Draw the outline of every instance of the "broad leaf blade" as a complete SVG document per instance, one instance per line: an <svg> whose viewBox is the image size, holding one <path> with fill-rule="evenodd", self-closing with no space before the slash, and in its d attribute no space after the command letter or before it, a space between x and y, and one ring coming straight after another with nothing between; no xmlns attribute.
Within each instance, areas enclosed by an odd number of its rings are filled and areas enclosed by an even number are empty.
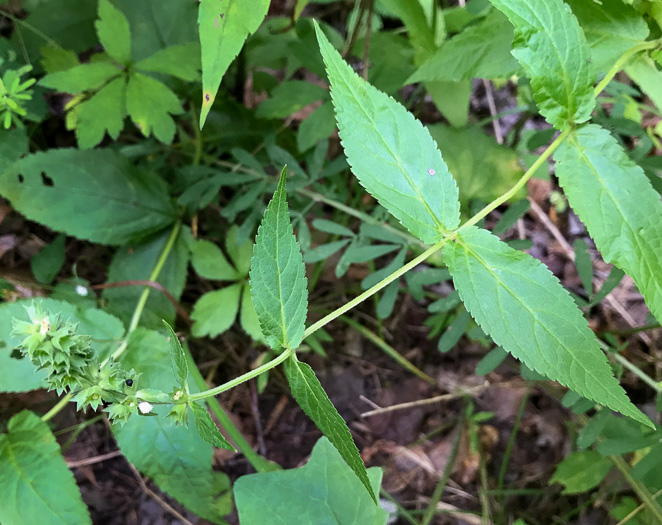
<svg viewBox="0 0 662 525"><path fill-rule="evenodd" d="M583 396L595 401L647 425L653 425L629 400L613 374L595 336L567 292L544 265L529 255L513 249L485 230L473 227L464 231L456 242L447 244L443 250L444 258L453 277L454 284L467 308L481 327L499 345L535 371L561 383Z"/></svg>
<svg viewBox="0 0 662 525"><path fill-rule="evenodd" d="M220 432L218 428L205 408L194 402L189 405L194 415L196 427L201 438L208 443L216 447L233 451L237 451Z"/></svg>
<svg viewBox="0 0 662 525"><path fill-rule="evenodd" d="M176 426L166 417L169 407L157 404L153 410L159 417L146 417L134 416L123 426L114 425L112 429L122 452L132 464L155 482L157 486L198 515L215 523L225 523L215 505L214 473L212 469L212 447L201 439L195 429ZM127 351L123 356L123 365L142 373L141 386L167 391L172 390L172 374L168 353L168 343L165 337L157 332L139 328L132 333Z"/></svg>
<svg viewBox="0 0 662 525"><path fill-rule="evenodd" d="M146 75L136 72L130 76L126 90L126 110L134 123L146 138L153 133L156 138L165 144L171 144L175 133L175 123L171 115L181 114L183 111L176 95L164 84Z"/></svg>
<svg viewBox="0 0 662 525"><path fill-rule="evenodd" d="M248 4L245 0L226 0L222 2L215 0L200 0L198 19L202 61L202 75L203 97L200 120L200 127L202 128L216 96L221 80L228 68L243 46L248 36L256 31L266 16L269 6L270 0L254 0Z"/></svg>
<svg viewBox="0 0 662 525"><path fill-rule="evenodd" d="M193 42L185 45L170 46L159 51L147 58L134 64L135 69L171 75L186 81L198 81L200 77L200 48L199 43Z"/></svg>
<svg viewBox="0 0 662 525"><path fill-rule="evenodd" d="M458 189L427 129L401 105L360 78L331 45L317 25L316 28L319 44L327 69L341 140L353 172L363 186L409 230L426 243L438 242L445 232L454 229L459 223Z"/></svg>
<svg viewBox="0 0 662 525"><path fill-rule="evenodd" d="M5 524L24 524L49 523L54 525L91 524L91 520L73 476L62 457L60 448L46 423L33 413L26 410L21 412L10 420L7 434L0 435L0 521Z"/></svg>
<svg viewBox="0 0 662 525"><path fill-rule="evenodd" d="M564 129L570 125L587 121L590 117L595 104L593 89L595 74L590 64L590 50L577 20L567 5L561 0L532 1L528 0L490 0L494 6L507 16L515 28L512 54L520 62L531 81L535 100L541 113L551 125L558 129Z"/></svg>
<svg viewBox="0 0 662 525"><path fill-rule="evenodd" d="M276 191L266 210L257 234L250 270L250 280L253 303L264 335L269 346L277 350L283 347L295 349L300 345L305 327L308 296L305 268L299 246L293 234L286 197L286 169L284 168Z"/></svg>
<svg viewBox="0 0 662 525"><path fill-rule="evenodd" d="M78 65L64 71L61 71L47 75L39 81L40 85L63 92L72 93L80 93L84 91L99 89L111 79L120 76L121 72L115 65L109 62L97 62L95 63Z"/></svg>
<svg viewBox="0 0 662 525"><path fill-rule="evenodd" d="M108 0L99 0L98 14L99 18L95 23L96 30L100 42L108 54L119 63L123 65L128 65L131 60L131 35L128 21L124 14Z"/></svg>
<svg viewBox="0 0 662 525"><path fill-rule="evenodd" d="M644 297L649 308L658 320L662 320L662 263L660 259L662 252L662 202L641 168L632 162L613 136L597 125L587 125L573 132L555 153L556 173L573 209L584 223L606 262L613 263L631 276Z"/></svg>
<svg viewBox="0 0 662 525"><path fill-rule="evenodd" d="M24 157L0 175L0 194L9 199L17 210L32 220L38 221L52 229L80 238L103 244L124 244L133 242L159 230L175 221L175 211L170 200L165 182L149 172L138 172L124 157L110 150L96 150L53 149Z"/></svg>
<svg viewBox="0 0 662 525"><path fill-rule="evenodd" d="M163 322L166 327L168 333L170 345L170 350L173 372L178 385L186 385L188 374L188 368L186 356L180 341L172 327L164 320Z"/></svg>
<svg viewBox="0 0 662 525"><path fill-rule="evenodd" d="M299 405L315 424L330 441L359 479L375 502L376 500L375 493L372 488L362 459L345 422L339 414L325 392L310 366L297 360L296 356L292 356L284 362L285 373L293 395Z"/></svg>
<svg viewBox="0 0 662 525"><path fill-rule="evenodd" d="M79 148L84 149L92 148L102 141L106 132L116 141L124 125L124 118L126 114L125 102L126 86L126 80L124 76L111 81L96 93L88 100L80 105L77 112L76 132Z"/></svg>
<svg viewBox="0 0 662 525"><path fill-rule="evenodd" d="M195 304L191 317L194 322L192 329L192 334L196 337L201 337L208 336L213 338L226 331L234 322L239 308L240 296L242 286L239 282L230 286L217 290L205 293Z"/></svg>
<svg viewBox="0 0 662 525"><path fill-rule="evenodd" d="M296 523L325 523L373 525L384 525L388 517L386 511L376 505L362 489L358 480L328 439L323 437L318 440L306 465L299 468L283 471L255 474L240 477L233 488L240 522L244 525L263 525L265 515L270 516L270 525L288 525ZM367 470L373 491L377 494L381 485L382 470L376 466Z"/></svg>

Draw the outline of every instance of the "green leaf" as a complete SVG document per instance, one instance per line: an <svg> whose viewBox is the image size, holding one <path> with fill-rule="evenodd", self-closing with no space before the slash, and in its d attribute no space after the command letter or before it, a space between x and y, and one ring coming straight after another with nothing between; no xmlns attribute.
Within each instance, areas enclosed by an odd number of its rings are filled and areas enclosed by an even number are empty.
<svg viewBox="0 0 662 525"><path fill-rule="evenodd" d="M108 270L108 283L136 280L147 280L161 255L170 235L169 230L140 244L126 246L118 250L114 256ZM186 280L189 251L184 237L185 229L178 237L159 274L157 281L177 299L181 296ZM144 286L124 286L115 288L108 288L103 291L103 297L108 303L108 310L119 317L128 325L133 314L136 305L143 291ZM175 308L162 291L152 289L149 294L141 320L141 326L162 330L162 319L174 325Z"/></svg>
<svg viewBox="0 0 662 525"><path fill-rule="evenodd" d="M220 248L215 244L209 241L203 240L196 240L191 247L191 262L196 272L202 277L206 279L226 281L239 279L241 276L237 271L227 260Z"/></svg>
<svg viewBox="0 0 662 525"><path fill-rule="evenodd" d="M564 129L574 123L582 123L589 119L595 104L593 89L595 74L590 64L590 50L577 20L567 5L561 0L547 0L543 2L532 2L528 0L490 0L494 6L507 16L515 28L512 54L520 62L531 81L535 100L541 113L551 125L558 129Z"/></svg>
<svg viewBox="0 0 662 525"><path fill-rule="evenodd" d="M129 116L145 137L149 136L153 133L156 138L165 144L170 144L174 138L175 130L175 123L171 115L181 114L183 111L176 95L164 84L148 76L135 72L129 78L126 94L126 106Z"/></svg>
<svg viewBox="0 0 662 525"><path fill-rule="evenodd" d="M12 335L12 319L30 322L25 307L33 303L40 305L42 309L50 315L60 314L63 319L68 319L79 325L79 333L90 335L92 339L92 347L98 356L104 356L117 346L117 342L123 337L124 327L121 321L115 317L99 309L78 307L67 302L46 298L35 298L0 304L0 392L21 392L48 387L43 380L44 374L36 369L29 359L15 359L11 357L12 350L17 347L20 339Z"/></svg>
<svg viewBox="0 0 662 525"><path fill-rule="evenodd" d="M328 259L332 255L351 242L350 239L342 239L344 240L333 241L329 243L315 247L306 251L304 257L304 261L307 263L313 263Z"/></svg>
<svg viewBox="0 0 662 525"><path fill-rule="evenodd" d="M170 46L159 51L147 58L134 64L134 68L138 70L162 73L174 76L183 80L192 82L200 80L200 48L199 43L194 42L184 45Z"/></svg>
<svg viewBox="0 0 662 525"><path fill-rule="evenodd" d="M435 52L437 47L435 43L434 33L428 23L423 9L420 3L414 3L408 0L382 0L383 6L394 15L401 19L408 32L410 40L415 51L417 64L419 64Z"/></svg>
<svg viewBox="0 0 662 525"><path fill-rule="evenodd" d="M215 504L214 473L212 469L212 447L201 439L196 430L187 427L175 426L165 417L170 407L163 405L156 405L153 410L159 417L146 417L134 416L123 426L114 425L112 429L122 452L135 467L154 481L156 485L198 515L215 523L225 523ZM141 373L141 386L169 392L172 388L172 373L169 356L168 342L164 336L154 331L139 328L131 334L127 350L123 355L122 363L127 368L132 368Z"/></svg>
<svg viewBox="0 0 662 525"><path fill-rule="evenodd" d="M271 0L257 0L251 4L249 9L241 0L228 0L222 3L217 0L200 0L198 19L202 61L202 79L203 97L200 120L200 127L202 128L215 98L222 78L230 65L241 49L248 36L256 31L266 16Z"/></svg>
<svg viewBox="0 0 662 525"><path fill-rule="evenodd" d="M224 332L234 323L239 307L240 294L242 285L238 283L228 287L206 293L195 303L191 318L194 322L192 329L192 334L196 337L205 337L203 336L215 337Z"/></svg>
<svg viewBox="0 0 662 525"><path fill-rule="evenodd" d="M427 129L402 106L387 95L378 91L358 76L331 45L317 25L316 27L319 45L327 67L341 140L352 170L362 185L410 231L426 243L434 243L440 240L446 231L454 229L459 224L459 207L457 187Z"/></svg>
<svg viewBox="0 0 662 525"><path fill-rule="evenodd" d="M66 237L63 235L58 235L53 241L42 248L39 253L30 259L30 266L34 276L40 283L49 284L55 279L65 261L65 247Z"/></svg>
<svg viewBox="0 0 662 525"><path fill-rule="evenodd" d="M295 349L300 345L304 331L308 304L307 280L305 274L305 268L299 246L293 233L286 196L286 168L283 168L277 189L265 212L256 237L250 272L250 283L253 302L267 344L276 351L283 347Z"/></svg>
<svg viewBox="0 0 662 525"><path fill-rule="evenodd" d="M459 188L460 202L466 206L472 199L480 199L486 202L490 202L510 189L519 179L523 173L517 154L511 149L498 144L494 138L488 135L479 127L474 126L459 129L437 124L428 127L430 134L437 143L450 171L454 176ZM523 190L513 197L513 201L525 197Z"/></svg>
<svg viewBox="0 0 662 525"><path fill-rule="evenodd" d="M474 78L507 78L517 70L518 64L511 54L510 50L513 37L513 28L507 18L501 13L495 10L481 21L471 26L449 40L427 60L422 65L407 81L407 83L442 80L451 81L470 80Z"/></svg>
<svg viewBox="0 0 662 525"><path fill-rule="evenodd" d="M649 308L658 320L662 320L662 263L659 258L662 251L662 202L641 168L632 161L609 132L595 125L587 125L573 132L555 153L556 173L573 209L584 223L606 262L613 263L631 276L644 297Z"/></svg>
<svg viewBox="0 0 662 525"><path fill-rule="evenodd" d="M176 382L180 385L186 385L188 374L188 366L185 354L179 339L171 326L164 320L163 322L167 329L170 345L170 350L173 372Z"/></svg>
<svg viewBox="0 0 662 525"><path fill-rule="evenodd" d="M7 434L0 435L0 521L7 525L17 524L47 523L55 525L88 524L92 523L73 476L62 456L60 448L47 424L32 412L25 410L10 419Z"/></svg>
<svg viewBox="0 0 662 525"><path fill-rule="evenodd" d="M445 353L451 350L459 341L466 331L471 317L469 313L466 310L462 309L454 320L446 327L444 332L438 342L437 348L441 353Z"/></svg>
<svg viewBox="0 0 662 525"><path fill-rule="evenodd" d="M84 149L92 148L102 141L107 131L113 140L117 139L124 126L124 118L126 114L125 102L126 92L126 80L123 76L108 83L87 101L82 103L77 109L76 132L79 148Z"/></svg>
<svg viewBox="0 0 662 525"><path fill-rule="evenodd" d="M297 136L297 147L300 152L304 152L310 149L321 140L328 138L333 132L336 126L335 122L333 105L331 101L327 100L317 108L300 124Z"/></svg>
<svg viewBox="0 0 662 525"><path fill-rule="evenodd" d="M247 283L242 288L240 315L240 323L245 332L249 334L255 341L263 341L264 337L260 325L252 300L250 287Z"/></svg>
<svg viewBox="0 0 662 525"><path fill-rule="evenodd" d="M196 427L201 438L208 443L216 447L229 450L236 452L236 450L224 436L220 432L218 428L211 418L206 409L197 403L194 402L189 405L190 406L195 418Z"/></svg>
<svg viewBox="0 0 662 525"><path fill-rule="evenodd" d="M39 81L39 85L67 93L80 93L84 91L99 89L110 80L123 74L115 65L109 62L94 62L96 63L83 64L75 66L67 70L54 73L47 75Z"/></svg>
<svg viewBox="0 0 662 525"><path fill-rule="evenodd" d="M318 230L324 232L331 234L351 237L355 236L354 232L348 228L335 222L324 219L314 219L312 223L313 227Z"/></svg>
<svg viewBox="0 0 662 525"><path fill-rule="evenodd" d="M96 31L100 42L106 52L121 65L128 65L131 61L131 35L128 21L124 14L108 0L99 0L98 11L98 15L99 19L95 22Z"/></svg>
<svg viewBox="0 0 662 525"><path fill-rule="evenodd" d="M565 485L564 494L576 494L588 491L596 487L602 482L613 466L613 464L609 458L601 455L597 452L592 450L574 452L558 464L550 483L559 483Z"/></svg>
<svg viewBox="0 0 662 525"><path fill-rule="evenodd" d="M658 109L662 109L662 73L657 67L654 61L646 56L640 56L626 67L626 72L638 85L643 92L648 95Z"/></svg>
<svg viewBox="0 0 662 525"><path fill-rule="evenodd" d="M332 523L342 525L385 525L388 516L385 510L377 506L373 502L362 490L359 482L327 438L322 437L318 440L306 465L296 469L242 476L235 483L234 492L240 522L244 525L263 525L265 515L269 516L271 525L288 525L296 523ZM366 470L374 493L378 493L381 484L382 472L381 468L374 467Z"/></svg>
<svg viewBox="0 0 662 525"><path fill-rule="evenodd" d="M102 244L126 244L137 240L162 229L174 221L175 213L165 184L161 178L150 172L139 172L121 155L109 150L97 150L81 151L73 149L52 149L22 158L0 175L0 194L10 200L14 207L28 218L39 222L54 230Z"/></svg>
<svg viewBox="0 0 662 525"><path fill-rule="evenodd" d="M647 425L653 425L630 401L614 376L594 334L568 294L548 269L533 257L513 249L485 230L472 227L463 231L456 241L445 245L443 251L445 261L453 277L454 284L467 308L484 331L499 345L533 370L550 378L586 397Z"/></svg>
<svg viewBox="0 0 662 525"><path fill-rule="evenodd" d="M48 45L46 46L42 46L40 50L42 56L40 62L46 73L53 73L67 70L80 64L77 54L73 51L62 48L56 48Z"/></svg>
<svg viewBox="0 0 662 525"><path fill-rule="evenodd" d="M614 63L624 52L646 39L649 33L648 25L641 15L632 7L619 0L602 0L598 2L582 0L566 0L577 18L591 48L592 65L599 71L607 72Z"/></svg>
<svg viewBox="0 0 662 525"><path fill-rule="evenodd" d="M574 243L575 265L581 282L584 289L590 297L593 293L593 286L592 282L593 274L593 267L587 243L582 239L577 239Z"/></svg>
<svg viewBox="0 0 662 525"><path fill-rule="evenodd" d="M248 275L251 265L251 261L253 254L253 242L250 240L243 240L243 242L239 243L239 228L237 225L233 225L228 232L226 239L226 249L234 265L241 276L243 277Z"/></svg>
<svg viewBox="0 0 662 525"><path fill-rule="evenodd" d="M25 128L15 128L8 130L0 129L0 173L4 172L11 165L29 152L29 140Z"/></svg>
<svg viewBox="0 0 662 525"><path fill-rule="evenodd" d="M257 110L257 116L261 118L285 118L300 110L311 103L324 99L328 99L328 91L320 86L309 82L297 80L280 83L271 93L271 97L260 104Z"/></svg>
<svg viewBox="0 0 662 525"><path fill-rule="evenodd" d="M376 503L376 493L372 488L362 459L345 422L339 414L325 392L310 366L297 360L296 355L293 355L284 362L284 370L294 398L307 415L330 441L361 482Z"/></svg>

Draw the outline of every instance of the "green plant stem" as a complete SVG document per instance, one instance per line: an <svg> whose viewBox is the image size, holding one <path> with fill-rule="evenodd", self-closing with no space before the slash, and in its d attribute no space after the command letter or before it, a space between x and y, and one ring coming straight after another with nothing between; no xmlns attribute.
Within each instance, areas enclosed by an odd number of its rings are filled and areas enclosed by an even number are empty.
<svg viewBox="0 0 662 525"><path fill-rule="evenodd" d="M466 410L462 410L460 418L456 426L450 453L443 471L441 478L437 484L428 504L428 506L421 522L421 525L429 525L434 517L437 505L441 498L450 478L457 456L461 439L463 426L465 421L465 414Z"/></svg>
<svg viewBox="0 0 662 525"><path fill-rule="evenodd" d="M647 41L632 47L620 56L601 81L597 85L594 90L594 95L597 97L606 87L619 71L623 69L625 65L633 56L642 51L655 48L661 45L661 40L654 40L652 41Z"/></svg>
<svg viewBox="0 0 662 525"><path fill-rule="evenodd" d="M272 471L280 469L278 465L268 460L254 451L248 442L240 431L228 416L217 400L212 397L205 399L210 408L229 437L258 473ZM204 390L208 388L202 375L197 367L187 346L185 348L189 371L199 389Z"/></svg>
<svg viewBox="0 0 662 525"><path fill-rule="evenodd" d="M453 236L452 234L441 240L405 265L394 272L372 287L333 312L329 314L306 329L303 335L303 339L305 339L330 322L346 313L362 302L367 299L399 278L422 262L430 256L440 250Z"/></svg>
<svg viewBox="0 0 662 525"><path fill-rule="evenodd" d="M193 122L194 140L194 154L192 162L193 165L198 165L200 164L203 152L203 141L202 134L197 116L197 111L194 105L195 104L191 104L190 113L191 111L191 118Z"/></svg>
<svg viewBox="0 0 662 525"><path fill-rule="evenodd" d="M215 396L232 388L244 382L254 378L267 371L279 365L292 355L294 354L294 350L290 349L286 349L281 354L271 361L232 380L212 389L210 389L194 394L188 396L188 401L200 400Z"/></svg>
<svg viewBox="0 0 662 525"><path fill-rule="evenodd" d="M615 525L625 525L631 520L640 512L645 509L645 505L641 504ZM662 494L662 489L652 496L655 500Z"/></svg>
<svg viewBox="0 0 662 525"><path fill-rule="evenodd" d="M133 314L126 334L122 342L116 351L112 354L112 358L115 360L125 351L128 345L128 341L131 334L137 327L145 307L151 288L152 287L145 287L138 301ZM150 281L156 281L173 247L181 228L181 222L177 221L174 226L163 250L148 279ZM107 363L108 359L102 363L102 366Z"/></svg>
<svg viewBox="0 0 662 525"><path fill-rule="evenodd" d="M509 460L511 454L515 444L517 435L529 396L530 390L530 384L527 384L526 390L521 400L511 434L508 441L500 467L497 486L498 490L502 490Z"/></svg>
<svg viewBox="0 0 662 525"><path fill-rule="evenodd" d="M434 386L438 384L436 380L426 374L403 356L394 348L385 341L370 330L364 327L359 323L345 316L341 316L339 319L359 332L364 337L374 344L395 361L421 379Z"/></svg>
<svg viewBox="0 0 662 525"><path fill-rule="evenodd" d="M655 518L658 523L662 523L662 509L648 489L638 480L634 479L631 475L629 466L621 456L609 456L609 458L616 467L621 473L628 483L635 491L640 498L647 509Z"/></svg>
<svg viewBox="0 0 662 525"><path fill-rule="evenodd" d="M50 420L66 406L72 397L72 393L68 393L58 401L58 403L45 414L40 419L45 422Z"/></svg>
<svg viewBox="0 0 662 525"><path fill-rule="evenodd" d="M602 348L607 350L607 355L634 374L649 386L655 390L658 394L662 394L662 384L656 381L635 365L633 364L620 354L610 351L608 346L601 342L600 344Z"/></svg>

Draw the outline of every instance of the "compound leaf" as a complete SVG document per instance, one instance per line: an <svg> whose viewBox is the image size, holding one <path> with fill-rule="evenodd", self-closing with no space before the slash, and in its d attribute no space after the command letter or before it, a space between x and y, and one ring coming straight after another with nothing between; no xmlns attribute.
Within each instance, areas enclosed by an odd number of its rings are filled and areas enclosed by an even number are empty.
<svg viewBox="0 0 662 525"><path fill-rule="evenodd" d="M587 125L573 132L555 153L556 173L573 209L584 223L606 262L613 263L631 276L644 297L649 308L658 320L662 320L662 263L659 258L662 251L662 203L659 195L653 188L643 170L632 161L610 133L596 125Z"/></svg>
<svg viewBox="0 0 662 525"><path fill-rule="evenodd" d="M233 451L237 451L220 432L218 428L205 408L194 402L189 405L195 418L196 427L201 438L208 443L216 447Z"/></svg>
<svg viewBox="0 0 662 525"><path fill-rule="evenodd" d="M175 133L175 123L171 115L181 114L183 111L176 95L164 84L148 76L135 72L130 76L126 92L126 106L129 116L146 138L153 132L155 137L166 145L171 143Z"/></svg>
<svg viewBox="0 0 662 525"><path fill-rule="evenodd" d="M80 105L77 111L76 135L80 149L91 149L102 141L106 132L116 141L123 127L126 113L125 102L126 80L123 76L108 83L88 100Z"/></svg>
<svg viewBox="0 0 662 525"><path fill-rule="evenodd" d="M255 0L248 5L244 0L226 0L222 2L215 0L200 0L198 19L202 62L202 77L203 97L200 120L200 127L202 128L213 103L222 78L230 65L241 49L248 36L256 31L266 16L269 6L270 0Z"/></svg>
<svg viewBox="0 0 662 525"><path fill-rule="evenodd" d="M327 438L323 437L318 440L306 465L296 469L267 473L254 474L240 477L233 488L240 520L243 525L263 525L265 515L270 515L271 525L288 525L294 523L322 523L378 525L384 525L388 517L386 511L374 504L361 488L359 481ZM367 470L373 491L377 493L381 485L382 469L374 467Z"/></svg>
<svg viewBox="0 0 662 525"><path fill-rule="evenodd" d="M128 65L131 60L131 37L129 24L127 19L123 13L108 0L99 0L98 15L99 19L95 23L96 31L100 42L108 54L119 63L123 65Z"/></svg>
<svg viewBox="0 0 662 525"><path fill-rule="evenodd" d="M197 81L200 77L200 48L199 43L191 42L190 44L171 46L158 51L149 57L134 64L134 68L140 70L166 74L174 76L186 81Z"/></svg>
<svg viewBox="0 0 662 525"><path fill-rule="evenodd" d="M507 16L515 28L512 54L520 62L531 81L535 100L541 113L551 125L558 129L563 129L574 123L582 123L589 119L595 104L593 89L595 74L590 64L590 49L577 20L567 5L561 0L547 0L543 2L532 0L490 0L494 6Z"/></svg>
<svg viewBox="0 0 662 525"><path fill-rule="evenodd" d="M366 469L347 426L345 422L333 405L310 366L297 360L296 356L293 355L284 362L284 370L294 398L307 415L330 441L364 486L372 498L376 503L376 497L369 480Z"/></svg>
<svg viewBox="0 0 662 525"><path fill-rule="evenodd" d="M73 476L62 456L60 448L47 424L32 412L25 410L10 419L7 434L0 435L0 521L8 525L26 523L49 523L54 525L91 524L91 520Z"/></svg>
<svg viewBox="0 0 662 525"><path fill-rule="evenodd" d="M321 52L327 68L340 136L348 161L361 184L413 234L428 244L435 243L443 237L444 232L454 229L459 223L458 189L428 130L401 105L360 78L333 47L317 25L316 29Z"/></svg>
<svg viewBox="0 0 662 525"><path fill-rule="evenodd" d="M307 281L305 275L305 267L299 246L293 233L286 196L286 168L283 168L277 189L265 212L256 237L250 272L250 281L253 303L267 344L277 350L283 347L296 349L301 342L305 326L308 302Z"/></svg>
<svg viewBox="0 0 662 525"><path fill-rule="evenodd" d="M175 212L169 197L167 187L161 178L149 172L139 172L121 154L108 150L51 149L21 158L0 175L0 194L9 199L16 209L30 219L37 221L54 230L97 243L118 245L133 242L165 227L175 221Z"/></svg>
<svg viewBox="0 0 662 525"><path fill-rule="evenodd" d="M456 241L443 246L444 259L453 277L454 284L467 308L481 327L499 345L524 363L527 367L556 381L582 395L647 425L653 425L629 400L613 374L595 336L568 293L544 265L529 255L513 249L485 230L473 227L462 232Z"/></svg>

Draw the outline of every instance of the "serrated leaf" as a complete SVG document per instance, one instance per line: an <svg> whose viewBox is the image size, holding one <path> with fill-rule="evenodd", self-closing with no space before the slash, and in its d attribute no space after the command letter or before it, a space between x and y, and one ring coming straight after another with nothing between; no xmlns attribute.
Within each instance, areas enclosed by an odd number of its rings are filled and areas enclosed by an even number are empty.
<svg viewBox="0 0 662 525"><path fill-rule="evenodd" d="M126 110L134 123L146 138L153 133L156 138L165 144L171 144L175 131L175 123L171 115L181 114L183 110L177 96L164 84L148 76L135 72L129 78L126 93Z"/></svg>
<svg viewBox="0 0 662 525"><path fill-rule="evenodd" d="M91 524L91 520L73 476L62 456L60 448L47 424L32 412L25 410L10 419L7 434L0 434L0 521L7 525L37 523L49 523L54 525Z"/></svg>
<svg viewBox="0 0 662 525"><path fill-rule="evenodd" d="M463 231L456 241L443 246L444 259L453 277L454 284L468 310L481 327L495 342L530 368L556 381L582 395L647 425L653 425L630 401L614 376L594 334L567 292L547 268L531 256L513 249L485 230L473 226Z"/></svg>
<svg viewBox="0 0 662 525"><path fill-rule="evenodd" d="M555 153L557 177L574 210L584 223L606 262L613 263L632 276L653 315L662 321L662 263L659 258L662 251L662 204L659 194L654 190L642 169L633 162L609 132L596 125L587 125L573 132Z"/></svg>
<svg viewBox="0 0 662 525"><path fill-rule="evenodd" d="M598 2L582 0L566 0L581 25L591 49L592 65L599 71L606 72L623 53L647 38L649 31L648 25L641 15L634 8L619 0L602 0Z"/></svg>
<svg viewBox="0 0 662 525"><path fill-rule="evenodd" d="M609 458L601 455L596 451L591 450L574 452L557 465L554 475L550 480L550 483L559 483L565 485L562 494L576 494L588 491L594 488L601 483L612 468L613 464Z"/></svg>
<svg viewBox="0 0 662 525"><path fill-rule="evenodd" d="M169 407L164 405L156 405L152 411L159 417L146 417L134 416L123 426L113 425L112 430L122 452L135 467L154 481L156 485L198 515L215 523L225 523L215 503L214 473L212 469L212 447L201 439L195 429L173 425L166 417ZM141 373L141 386L167 391L172 389L172 373L168 353L168 343L165 337L157 332L139 328L131 334L127 350L123 355L122 364L127 368L132 368ZM195 386L191 384L191 390L196 392Z"/></svg>
<svg viewBox="0 0 662 525"><path fill-rule="evenodd" d="M455 228L459 222L459 204L457 187L427 129L402 106L387 95L380 92L360 78L341 57L316 25L318 40L329 76L340 136L348 161L361 184L413 234L430 245L440 240L444 233Z"/></svg>
<svg viewBox="0 0 662 525"><path fill-rule="evenodd" d="M124 327L119 319L101 310L94 308L78 307L67 302L48 298L35 298L0 304L0 392L20 392L33 390L39 388L46 388L46 384L43 380L44 374L35 367L28 358L16 359L10 357L13 349L17 347L21 338L12 335L12 318L28 322L29 318L25 308L34 303L40 305L44 312L51 314L60 314L63 319L68 319L79 325L79 333L90 335L92 339L92 347L97 355L105 355L114 348L123 335Z"/></svg>
<svg viewBox="0 0 662 525"><path fill-rule="evenodd" d="M307 280L305 274L305 268L300 249L293 232L286 196L286 168L283 168L277 189L265 212L256 237L250 272L250 283L253 302L266 342L271 348L278 350L283 347L295 349L300 345L304 331L308 304Z"/></svg>
<svg viewBox="0 0 662 525"><path fill-rule="evenodd" d="M375 502L377 501L361 457L345 422L339 414L325 392L310 366L297 360L294 354L284 362L284 368L293 396L301 408L330 441L361 482Z"/></svg>
<svg viewBox="0 0 662 525"><path fill-rule="evenodd" d="M263 525L265 515L270 516L270 525L288 525L296 523L332 523L342 525L385 525L388 516L385 510L375 505L371 499L363 492L359 483L355 476L327 438L322 437L318 440L306 465L296 469L269 473L254 474L240 477L235 484L234 491L240 522L244 525ZM373 491L377 494L381 485L382 472L381 468L374 467L367 470Z"/></svg>
<svg viewBox="0 0 662 525"><path fill-rule="evenodd" d="M593 89L595 74L590 64L590 50L578 22L567 4L560 0L546 0L542 2L527 0L490 0L494 6L507 16L515 28L512 54L520 62L531 81L535 100L541 113L552 126L561 130L575 123L582 123L589 119L595 104Z"/></svg>
<svg viewBox="0 0 662 525"><path fill-rule="evenodd" d="M518 68L517 61L512 57L510 50L513 37L513 30L512 25L503 14L495 10L481 21L467 28L447 42L420 66L412 76L408 79L407 83L442 80L451 81L470 80L474 78L506 78L513 74Z"/></svg>
<svg viewBox="0 0 662 525"><path fill-rule="evenodd" d="M215 280L235 280L241 277L239 273L227 260L220 248L215 244L209 241L203 240L196 240L191 247L191 262L196 272L203 278Z"/></svg>
<svg viewBox="0 0 662 525"><path fill-rule="evenodd" d="M39 81L39 85L67 93L80 93L85 91L98 89L115 77L120 76L122 73L115 65L109 62L96 62L94 63L78 65L69 69L47 75Z"/></svg>
<svg viewBox="0 0 662 525"><path fill-rule="evenodd" d="M192 42L184 45L171 46L158 51L149 57L134 64L134 68L138 70L156 72L174 76L185 81L198 81L200 77L200 45L196 42Z"/></svg>
<svg viewBox="0 0 662 525"><path fill-rule="evenodd" d="M241 276L246 276L249 274L253 252L253 242L249 239L239 239L239 228L237 225L233 225L228 232L226 238L226 250L229 255L232 262Z"/></svg>
<svg viewBox="0 0 662 525"><path fill-rule="evenodd" d="M0 174L0 194L9 199L16 209L30 219L37 221L54 230L102 244L123 244L134 242L171 224L175 219L175 212L169 197L167 187L161 178L149 172L140 172L118 153L108 150L52 149L24 157Z"/></svg>
<svg viewBox="0 0 662 525"><path fill-rule="evenodd" d="M171 326L164 320L163 322L167 329L170 345L170 350L173 373L178 384L182 386L187 383L188 371L188 366L186 356L182 346L176 334Z"/></svg>
<svg viewBox="0 0 662 525"><path fill-rule="evenodd" d="M119 249L115 254L108 269L108 283L143 279L147 280L160 257L170 236L170 231L164 231L159 235L138 244L128 245ZM176 240L172 250L166 259L156 281L169 291L175 299L180 299L186 280L189 251L185 239L186 229L183 229ZM132 317L136 305L145 287L141 286L124 286L115 288L108 288L103 291L103 297L108 303L108 310L119 317L128 325ZM174 324L175 308L162 291L151 289L141 319L141 326L156 329L162 329L162 319Z"/></svg>
<svg viewBox="0 0 662 525"><path fill-rule="evenodd" d="M297 80L280 83L271 93L271 97L261 103L257 110L256 115L260 118L285 118L300 110L311 103L328 98L328 91L320 86L309 82Z"/></svg>
<svg viewBox="0 0 662 525"><path fill-rule="evenodd" d="M242 285L238 283L227 287L206 293L195 303L191 318L194 322L192 329L192 334L196 337L205 337L203 336L215 337L224 332L234 323L239 307L240 294Z"/></svg>
<svg viewBox="0 0 662 525"><path fill-rule="evenodd" d="M200 127L202 128L216 96L221 80L228 68L243 46L248 36L256 31L266 16L269 6L270 0L256 0L248 6L244 0L228 0L222 3L217 0L200 0L198 19L202 61L202 78L203 96L200 120Z"/></svg>
<svg viewBox="0 0 662 525"><path fill-rule="evenodd" d="M126 90L126 80L123 76L108 83L87 101L82 103L77 109L76 135L79 148L84 149L92 148L102 141L106 132L116 141L124 125L124 118L126 114L125 102Z"/></svg>
<svg viewBox="0 0 662 525"><path fill-rule="evenodd" d="M236 452L236 450L224 436L220 432L218 428L205 408L194 402L189 405L193 413L197 430L201 438L208 443L216 447L229 450Z"/></svg>
<svg viewBox="0 0 662 525"><path fill-rule="evenodd" d="M99 19L95 22L96 31L100 42L106 52L119 63L123 65L128 65L131 60L131 35L128 21L124 14L108 0L99 0L98 9L98 15Z"/></svg>

